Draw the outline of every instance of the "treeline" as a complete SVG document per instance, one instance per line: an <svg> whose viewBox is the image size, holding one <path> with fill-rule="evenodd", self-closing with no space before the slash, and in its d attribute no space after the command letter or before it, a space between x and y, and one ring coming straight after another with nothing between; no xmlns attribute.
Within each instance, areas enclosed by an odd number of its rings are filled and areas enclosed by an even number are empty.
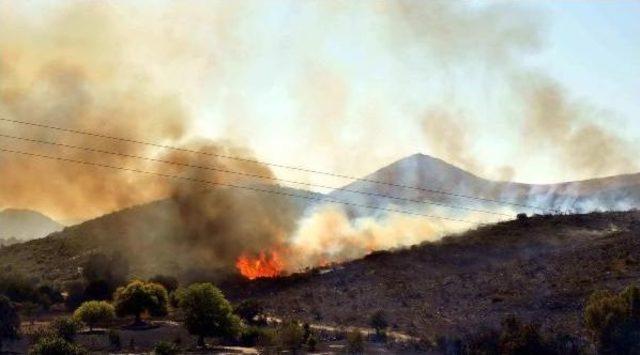
<svg viewBox="0 0 640 355"><path fill-rule="evenodd" d="M445 354L469 354L500 355L538 354L542 355L581 354L640 354L640 289L632 285L617 293L609 291L598 291L594 293L586 300L583 312L584 323L586 327L587 338L571 334L555 333L543 333L536 324L523 322L513 315L505 318L502 322L500 329L484 329L462 339L442 337L437 339L434 344L429 344L429 347Z"/></svg>

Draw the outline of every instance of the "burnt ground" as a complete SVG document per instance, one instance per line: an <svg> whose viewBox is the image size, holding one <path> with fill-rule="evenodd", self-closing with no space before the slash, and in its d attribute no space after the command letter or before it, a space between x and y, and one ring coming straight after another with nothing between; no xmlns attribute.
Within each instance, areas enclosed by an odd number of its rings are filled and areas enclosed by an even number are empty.
<svg viewBox="0 0 640 355"><path fill-rule="evenodd" d="M543 330L584 335L582 312L586 298L595 290L604 289L618 290L639 280L640 267L640 211L551 216L536 216L524 221L512 221L479 228L460 235L448 237L439 242L425 244L402 250L374 253L362 259L323 270L316 270L283 278L226 284L222 286L233 299L256 298L264 301L272 314L310 322L319 322L341 326L366 326L370 315L377 309L385 309L392 330L427 339L443 336L458 336L488 327L497 327L503 317L512 313L524 320L539 324Z"/></svg>

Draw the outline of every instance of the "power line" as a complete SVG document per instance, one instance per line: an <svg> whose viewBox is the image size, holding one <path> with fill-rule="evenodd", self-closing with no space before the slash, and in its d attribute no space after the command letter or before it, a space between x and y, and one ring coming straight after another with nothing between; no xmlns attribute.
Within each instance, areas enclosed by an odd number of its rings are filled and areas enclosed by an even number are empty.
<svg viewBox="0 0 640 355"><path fill-rule="evenodd" d="M222 154L195 150L167 145L101 134L87 131L65 128L37 123L4 118L0 118L1 121L55 130L77 134L131 143L149 146L159 148L220 158L246 162L256 164L260 164L272 167L317 174L351 180L357 180L365 182L395 187L409 189L460 198L527 208L542 211L548 211L540 207L521 203L486 198L461 194L429 188L405 185L364 178L360 178L342 174L327 172L311 169L274 163Z"/></svg>
<svg viewBox="0 0 640 355"><path fill-rule="evenodd" d="M86 147L61 143L8 135L0 133L0 137L29 142L50 145L91 152L131 158L177 166L214 171L223 173L227 173L254 178L289 183L335 190L375 197L385 198L400 201L439 206L449 208L494 215L506 217L514 217L513 215L498 212L466 207L431 201L426 201L406 198L372 192L368 192L341 187L336 187L288 180L280 179L274 177L231 170L207 166L195 165L184 163L129 154L110 151Z"/></svg>
<svg viewBox="0 0 640 355"><path fill-rule="evenodd" d="M0 151L27 156L60 161L84 165L88 165L118 170L157 176L172 179L196 183L242 189L258 192L280 195L291 197L345 205L355 207L371 209L429 218L446 220L476 225L480 222L435 215L425 214L409 211L366 205L339 200L329 199L319 197L305 196L281 191L269 190L251 186L223 183L206 180L162 173L110 165L86 161L46 155L2 148L0 148Z"/></svg>

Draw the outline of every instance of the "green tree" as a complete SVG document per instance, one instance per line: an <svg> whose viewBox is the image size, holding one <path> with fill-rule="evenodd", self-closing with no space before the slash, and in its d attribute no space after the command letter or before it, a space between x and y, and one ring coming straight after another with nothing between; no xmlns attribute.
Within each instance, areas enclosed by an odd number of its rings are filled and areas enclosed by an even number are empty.
<svg viewBox="0 0 640 355"><path fill-rule="evenodd" d="M640 352L640 290L634 286L630 286L618 294L607 291L599 291L592 294L588 300L585 309L585 322L601 354L624 354Z"/></svg>
<svg viewBox="0 0 640 355"><path fill-rule="evenodd" d="M179 304L184 313L185 319L185 326L191 334L198 336L198 346L205 347L205 337L214 337L235 338L239 335L241 328L241 323L239 318L232 313L232 308L230 304L225 298L222 292L210 283L201 283L191 285L182 292L180 294Z"/></svg>
<svg viewBox="0 0 640 355"><path fill-rule="evenodd" d="M168 295L166 290L162 285L150 282L135 280L128 284L127 286L118 288L115 294L115 304L116 314L121 317L128 315L135 315L135 324L144 324L141 318L141 314L146 311L153 316L163 316L167 314L168 310Z"/></svg>
<svg viewBox="0 0 640 355"><path fill-rule="evenodd" d="M63 339L63 338L55 336L50 336L39 339L30 351L29 354L34 355L82 355L87 353L85 350L78 346Z"/></svg>
<svg viewBox="0 0 640 355"><path fill-rule="evenodd" d="M74 313L74 318L88 325L91 331L93 331L93 327L98 324L111 322L115 316L114 307L106 301L89 301L82 304Z"/></svg>
<svg viewBox="0 0 640 355"><path fill-rule="evenodd" d="M7 296L0 295L0 351L2 350L3 340L8 339L10 340L17 339L20 327L20 319L18 314L14 306Z"/></svg>

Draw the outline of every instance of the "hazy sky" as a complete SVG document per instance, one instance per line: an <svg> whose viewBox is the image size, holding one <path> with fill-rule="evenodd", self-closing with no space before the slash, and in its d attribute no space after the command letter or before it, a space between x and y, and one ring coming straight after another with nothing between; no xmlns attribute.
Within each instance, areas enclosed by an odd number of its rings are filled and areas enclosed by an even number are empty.
<svg viewBox="0 0 640 355"><path fill-rule="evenodd" d="M192 119L194 135L234 141L250 148L262 160L360 176L402 157L418 152L433 155L489 178L513 179L525 182L555 182L640 170L633 158L640 145L640 1L536 1L455 2L408 1L397 4L390 1L219 1L141 2L61 3L35 1L0 5L5 26L28 23L38 44L38 31L47 32L57 13L74 12L86 17L87 33L65 32L65 46L120 53L112 59L118 66L134 68L139 77L179 100ZM603 131L586 149L559 150L558 145L580 143L582 132L593 132L592 128ZM602 141L614 145L603 152L626 156L592 164L588 161ZM550 101L548 95L534 101L540 87L553 89L554 110L549 116L535 105ZM323 178L296 175L296 179L321 182ZM580 155L581 162L569 162L574 154ZM278 176L294 177L287 172L277 171ZM14 26L8 32L24 30Z"/></svg>

